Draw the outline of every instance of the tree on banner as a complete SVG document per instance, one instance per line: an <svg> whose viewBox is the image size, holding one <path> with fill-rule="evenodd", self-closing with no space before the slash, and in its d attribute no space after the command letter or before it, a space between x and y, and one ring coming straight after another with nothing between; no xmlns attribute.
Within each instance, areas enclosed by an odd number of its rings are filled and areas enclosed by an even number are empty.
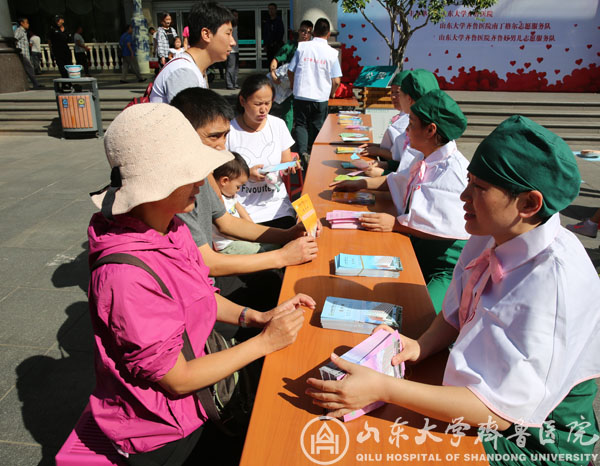
<svg viewBox="0 0 600 466"><path fill-rule="evenodd" d="M494 5L498 0L374 0L387 11L390 21L390 33L386 34L377 26L373 20L366 15L365 9L370 0L332 0L333 3L341 3L342 9L345 13L356 13L360 12L365 19L377 32L383 38L390 50L391 62L402 68L404 55L408 43L414 33L425 26L430 22L436 25L446 17L446 6L461 6L467 9L470 15L477 16L481 11ZM412 17L416 21L422 20L421 24L413 25L408 19Z"/></svg>

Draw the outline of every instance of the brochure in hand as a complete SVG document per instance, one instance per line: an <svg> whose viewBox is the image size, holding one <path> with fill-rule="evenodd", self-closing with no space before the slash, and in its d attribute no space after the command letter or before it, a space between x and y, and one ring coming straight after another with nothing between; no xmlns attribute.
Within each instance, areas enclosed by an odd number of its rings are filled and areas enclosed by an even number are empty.
<svg viewBox="0 0 600 466"><path fill-rule="evenodd" d="M391 333L385 330L381 329L340 357L346 360L370 368L386 375L398 378L403 378L405 369L404 363L394 366L392 364L392 358L402 350L402 343L398 332ZM340 369L332 361L326 365L319 368L320 374L322 380L339 380L344 378L346 373ZM357 418L384 405L384 401L377 401L360 409L350 412L343 416L343 421L346 422Z"/></svg>
<svg viewBox="0 0 600 466"><path fill-rule="evenodd" d="M296 167L298 162L294 161L289 161L291 162L286 162L275 165L268 166L262 167L262 168L258 170L260 174L264 174L272 172L276 172L290 168Z"/></svg>
<svg viewBox="0 0 600 466"><path fill-rule="evenodd" d="M379 277L384 277L395 278L399 277L399 273L403 270L400 258L393 256L381 256L355 255L340 253L335 258L335 275L344 276L356 276Z"/></svg>
<svg viewBox="0 0 600 466"><path fill-rule="evenodd" d="M311 200L308 194L305 194L291 204L297 213L305 228L305 229L309 236L316 237L318 218L315 210Z"/></svg>
<svg viewBox="0 0 600 466"><path fill-rule="evenodd" d="M370 334L379 324L386 324L395 329L400 329L402 306L393 304L367 301L333 297L327 297L324 304L321 314L321 324L323 328L347 331L357 333L361 333Z"/></svg>

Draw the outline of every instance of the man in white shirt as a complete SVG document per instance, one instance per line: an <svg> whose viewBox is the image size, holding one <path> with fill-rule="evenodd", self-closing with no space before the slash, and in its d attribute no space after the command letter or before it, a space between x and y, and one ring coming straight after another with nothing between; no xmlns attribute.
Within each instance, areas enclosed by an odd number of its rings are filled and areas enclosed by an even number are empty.
<svg viewBox="0 0 600 466"><path fill-rule="evenodd" d="M340 79L342 75L337 51L326 43L330 35L330 23L326 18L321 18L316 21L313 32L314 40L299 43L298 48L288 68L289 79L293 89L294 99L293 107L294 111L295 139L304 164L308 163L309 155L312 145L326 118L329 98L334 95L340 84Z"/></svg>
<svg viewBox="0 0 600 466"><path fill-rule="evenodd" d="M194 5L188 17L189 29L189 41L190 47L181 58L172 60L164 67L155 79L150 98L150 102L161 102L168 103L182 90L192 87L209 88L205 76L207 68L214 63L226 60L236 43L232 35L233 29L232 24L234 17L230 10L218 4L198 2Z"/></svg>

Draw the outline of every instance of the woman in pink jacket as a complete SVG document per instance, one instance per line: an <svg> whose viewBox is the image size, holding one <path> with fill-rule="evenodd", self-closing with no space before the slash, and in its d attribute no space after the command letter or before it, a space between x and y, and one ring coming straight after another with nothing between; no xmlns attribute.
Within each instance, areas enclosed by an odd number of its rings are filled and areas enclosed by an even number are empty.
<svg viewBox="0 0 600 466"><path fill-rule="evenodd" d="M167 296L153 277L142 268L126 264L105 264L92 271L88 295L96 348L96 386L90 398L90 405L95 419L101 429L130 464L181 464L197 442L208 415L193 392L220 380L253 361L292 343L304 321L302 306L314 307L314 301L306 295L298 295L269 312L262 313L237 305L218 295L209 278L207 269L187 227L174 214L192 211L198 189L212 170L232 158L231 154L204 146L188 121L178 110L165 104L134 105L121 113L111 124L105 136L106 155L112 170L110 186L91 197L101 210L92 217L88 231L90 265L111 253L127 253L141 259L161 278L172 296ZM248 326L263 327L261 334L222 352L204 355L204 344L216 320ZM184 329L188 334L196 359L186 361L182 353Z"/></svg>

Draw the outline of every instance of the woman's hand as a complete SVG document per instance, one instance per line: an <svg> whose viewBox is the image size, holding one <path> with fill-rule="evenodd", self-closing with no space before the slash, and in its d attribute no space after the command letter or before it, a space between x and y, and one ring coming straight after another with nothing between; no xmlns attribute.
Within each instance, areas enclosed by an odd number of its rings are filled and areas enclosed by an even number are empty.
<svg viewBox="0 0 600 466"><path fill-rule="evenodd" d="M260 173L259 174L259 170L263 168L265 166L263 164L259 164L250 168L250 174L249 179L252 181L256 182L260 182L265 180L265 175Z"/></svg>
<svg viewBox="0 0 600 466"><path fill-rule="evenodd" d="M400 334L400 338L402 343L402 350L392 358L392 365L398 365L403 362L410 362L415 363L420 361L421 349L419 342L416 340L412 339ZM384 324L380 324L374 329L372 333L373 334L380 330L384 330L390 333L396 332L396 330L389 326Z"/></svg>
<svg viewBox="0 0 600 466"><path fill-rule="evenodd" d="M392 232L396 221L395 217L389 214L385 213L366 213L361 216L359 220L363 228L370 231L385 232Z"/></svg>
<svg viewBox="0 0 600 466"><path fill-rule="evenodd" d="M335 365L348 374L340 381L325 381L313 378L308 378L307 383L312 388L307 388L305 393L313 398L313 404L327 409L331 417L339 417L354 410L362 408L383 398L379 391L382 386L382 379L385 375L366 367L349 362L332 353L331 358Z"/></svg>
<svg viewBox="0 0 600 466"><path fill-rule="evenodd" d="M362 156L367 156L374 157L378 155L379 155L379 144L372 143L368 143L366 144L362 144L357 148L362 150L358 154Z"/></svg>
<svg viewBox="0 0 600 466"><path fill-rule="evenodd" d="M364 174L367 176L371 177L375 177L382 176L384 172L384 169L379 167L377 162L372 164L369 167L364 170Z"/></svg>
<svg viewBox="0 0 600 466"><path fill-rule="evenodd" d="M310 297L304 294L297 294L297 295L281 304L270 311L263 313L264 324L264 328L259 337L263 339L266 355L285 347L294 342L304 322L304 312L299 306L303 306L314 309L316 305L315 301Z"/></svg>
<svg viewBox="0 0 600 466"><path fill-rule="evenodd" d="M329 185L335 191L339 191L354 192L359 190L365 188L366 186L363 180L346 180L344 181L334 182Z"/></svg>

